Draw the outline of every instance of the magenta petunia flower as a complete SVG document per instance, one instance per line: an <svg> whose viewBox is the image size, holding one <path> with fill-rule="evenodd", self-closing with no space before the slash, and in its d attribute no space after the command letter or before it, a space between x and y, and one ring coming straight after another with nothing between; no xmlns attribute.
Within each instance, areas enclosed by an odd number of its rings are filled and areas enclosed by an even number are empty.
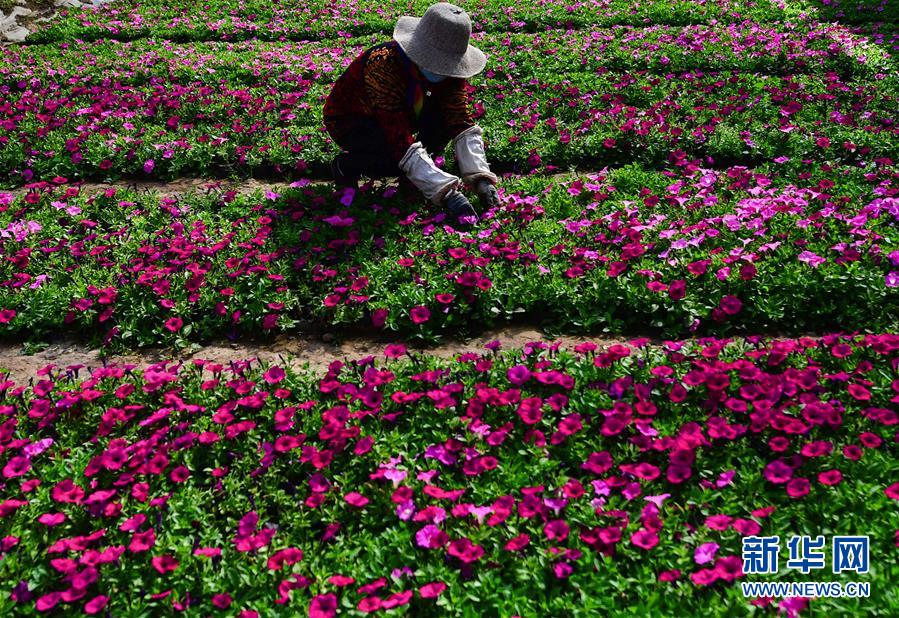
<svg viewBox="0 0 899 618"><path fill-rule="evenodd" d="M782 484L787 482L793 477L793 469L781 460L776 460L769 463L765 468L763 472L766 479L771 482L777 484Z"/></svg>
<svg viewBox="0 0 899 618"><path fill-rule="evenodd" d="M335 574L328 578L328 582L335 586L339 587L343 587L351 585L356 582L355 578L338 574Z"/></svg>
<svg viewBox="0 0 899 618"><path fill-rule="evenodd" d="M889 498L895 500L899 500L899 482L898 482L891 485L884 490L885 495Z"/></svg>
<svg viewBox="0 0 899 618"><path fill-rule="evenodd" d="M705 564L713 561L719 548L718 544L714 542L707 542L697 547L694 552L694 560L696 564Z"/></svg>
<svg viewBox="0 0 899 618"><path fill-rule="evenodd" d="M153 528L150 529L144 532L135 533L132 537L129 546L129 551L136 553L147 551L155 545L155 532Z"/></svg>
<svg viewBox="0 0 899 618"><path fill-rule="evenodd" d="M398 592L393 594L384 600L382 604L382 608L389 609L406 605L410 602L413 597L414 593L412 590Z"/></svg>
<svg viewBox="0 0 899 618"><path fill-rule="evenodd" d="M379 596L374 595L363 598L357 605L357 609L364 613L370 613L383 609L383 601Z"/></svg>
<svg viewBox="0 0 899 618"><path fill-rule="evenodd" d="M715 567L715 570L719 578L725 581L730 582L744 575L742 568L742 560L740 556L735 555L718 557Z"/></svg>
<svg viewBox="0 0 899 618"><path fill-rule="evenodd" d="M533 425L539 422L542 417L542 409L543 401L538 397L531 397L522 400L519 404L517 410L517 414L526 425Z"/></svg>
<svg viewBox="0 0 899 618"><path fill-rule="evenodd" d="M793 498L801 498L808 494L810 490L810 483L807 478L797 477L792 479L787 483L786 490L788 495Z"/></svg>
<svg viewBox="0 0 899 618"><path fill-rule="evenodd" d="M679 579L681 575L681 571L678 569L673 569L660 572L657 579L661 582L671 582L675 581Z"/></svg>
<svg viewBox="0 0 899 618"><path fill-rule="evenodd" d="M857 445L853 444L849 444L844 446L842 450L844 457L852 461L858 461L862 457L863 453L862 449Z"/></svg>
<svg viewBox="0 0 899 618"><path fill-rule="evenodd" d="M303 552L297 548L289 547L277 551L268 558L267 567L270 570L276 571L280 570L286 566L290 566L302 560L303 556Z"/></svg>
<svg viewBox="0 0 899 618"><path fill-rule="evenodd" d="M509 368L506 373L509 382L517 386L520 386L526 382L531 378L531 371L526 366L520 365L516 365Z"/></svg>
<svg viewBox="0 0 899 618"><path fill-rule="evenodd" d="M390 358L400 358L407 353L407 349L404 345L400 344L390 344L385 347L384 353L385 357Z"/></svg>
<svg viewBox="0 0 899 618"><path fill-rule="evenodd" d="M182 328L183 324L183 320L178 317L173 317L166 320L164 327L171 332L177 332Z"/></svg>
<svg viewBox="0 0 899 618"><path fill-rule="evenodd" d="M152 565L157 572L163 575L174 571L179 567L179 563L171 554L167 554L159 556L154 556L151 560Z"/></svg>
<svg viewBox="0 0 899 618"><path fill-rule="evenodd" d="M557 579L566 579L570 576L573 571L573 567L569 563L565 562L558 562L553 565L553 572Z"/></svg>
<svg viewBox="0 0 899 618"><path fill-rule="evenodd" d="M89 600L84 606L84 613L91 615L97 614L103 610L107 604L110 597L102 595L98 595Z"/></svg>
<svg viewBox="0 0 899 618"><path fill-rule="evenodd" d="M63 513L56 512L58 513L45 513L38 517L38 521L42 524L46 526L51 527L58 525L62 523L66 520L66 515Z"/></svg>
<svg viewBox="0 0 899 618"><path fill-rule="evenodd" d="M226 609L230 607L232 603L232 598L230 594L226 593L219 593L211 597L211 602L214 607L221 609Z"/></svg>
<svg viewBox="0 0 899 618"><path fill-rule="evenodd" d="M365 506L369 503L369 499L357 492L348 492L344 497L345 501L352 506L359 508L361 508Z"/></svg>
<svg viewBox="0 0 899 618"><path fill-rule="evenodd" d="M416 533L416 542L418 546L430 549L435 549L443 546L450 541L447 535L435 525L431 524L425 526Z"/></svg>
<svg viewBox="0 0 899 618"><path fill-rule="evenodd" d="M337 607L337 598L335 594L331 593L315 596L310 603L309 610L309 618L332 618L336 615Z"/></svg>
<svg viewBox="0 0 899 618"><path fill-rule="evenodd" d="M826 259L810 251L806 250L799 254L798 259L800 261L807 264L812 267L816 268L827 261Z"/></svg>
<svg viewBox="0 0 899 618"><path fill-rule="evenodd" d="M504 549L508 551L518 551L530 544L530 538L528 534L523 533L511 539L504 545Z"/></svg>
<svg viewBox="0 0 899 618"><path fill-rule="evenodd" d="M560 542L565 540L568 536L569 532L569 526L565 521L556 519L549 522L544 526L544 533L547 539L551 541L556 541Z"/></svg>
<svg viewBox="0 0 899 618"><path fill-rule="evenodd" d="M462 538L451 542L447 550L448 555L458 558L462 563L467 564L474 562L481 558L484 554L484 549L479 545L474 544L467 538Z"/></svg>
<svg viewBox="0 0 899 618"><path fill-rule="evenodd" d="M419 593L422 598L435 598L441 595L447 586L444 582L432 582L419 587Z"/></svg>
<svg viewBox="0 0 899 618"><path fill-rule="evenodd" d="M716 569L712 568L713 569L702 569L691 574L690 578L693 583L699 586L707 586L713 584L719 577Z"/></svg>
<svg viewBox="0 0 899 618"><path fill-rule="evenodd" d="M11 457L1 472L5 478L14 478L23 476L27 473L31 466L28 458L21 456Z"/></svg>
<svg viewBox="0 0 899 618"><path fill-rule="evenodd" d="M61 593L57 592L52 592L39 597L36 602L35 607L39 612L49 611L54 608L61 601Z"/></svg>
<svg viewBox="0 0 899 618"><path fill-rule="evenodd" d="M656 479L660 474L660 469L656 466L646 462L642 462L632 468L632 474L643 480L651 481Z"/></svg>
<svg viewBox="0 0 899 618"><path fill-rule="evenodd" d="M430 319L430 312L428 308L424 306L415 306L410 311L410 317L413 323L417 325L426 322Z"/></svg>
<svg viewBox="0 0 899 618"><path fill-rule="evenodd" d="M819 482L824 485L831 486L839 484L843 478L842 471L834 469L820 472L817 477Z"/></svg>
<svg viewBox="0 0 899 618"><path fill-rule="evenodd" d="M594 452L590 454L585 462L581 464L581 468L593 474L599 475L604 473L610 469L613 463L611 455L606 451L601 452Z"/></svg>
<svg viewBox="0 0 899 618"><path fill-rule="evenodd" d="M869 401L871 398L871 394L869 390L862 385L858 384L850 384L848 387L848 391L851 397L857 400L862 401Z"/></svg>
<svg viewBox="0 0 899 618"><path fill-rule="evenodd" d="M632 544L644 550L649 550L655 547L659 542L659 537L655 532L642 528L633 533L630 540Z"/></svg>
<svg viewBox="0 0 899 618"><path fill-rule="evenodd" d="M691 478L692 474L692 468L688 465L671 464L668 468L666 473L666 477L671 484L679 484Z"/></svg>
<svg viewBox="0 0 899 618"><path fill-rule="evenodd" d="M719 304L721 311L725 314L731 316L738 314L742 308L742 303L739 298L732 295L725 295L721 300Z"/></svg>
<svg viewBox="0 0 899 618"><path fill-rule="evenodd" d="M783 615L787 618L798 618L802 612L808 608L810 599L803 597L786 597L778 603L778 613Z"/></svg>
<svg viewBox="0 0 899 618"><path fill-rule="evenodd" d="M371 316L372 326L376 328L383 328L386 323L387 318L389 314L389 310L382 308L373 311Z"/></svg>
<svg viewBox="0 0 899 618"><path fill-rule="evenodd" d="M686 281L682 279L678 279L671 282L668 288L668 295L671 300L678 301L683 299L686 295Z"/></svg>
<svg viewBox="0 0 899 618"><path fill-rule="evenodd" d="M756 535L760 532L761 526L754 520L742 518L736 518L732 524L732 528L740 534L744 536Z"/></svg>
<svg viewBox="0 0 899 618"><path fill-rule="evenodd" d="M178 466L171 471L170 476L171 480L176 483L183 483L187 481L190 476L190 472L188 468L184 466Z"/></svg>
<svg viewBox="0 0 899 618"><path fill-rule="evenodd" d="M286 374L283 368L279 367L271 367L263 374L263 378L267 383L271 384L275 384L281 382L285 378Z"/></svg>
<svg viewBox="0 0 899 618"><path fill-rule="evenodd" d="M81 503L85 494L84 490L70 479L65 479L55 485L51 492L52 499L57 502L70 503Z"/></svg>
<svg viewBox="0 0 899 618"><path fill-rule="evenodd" d="M704 524L710 529L720 531L727 530L731 525L733 521L733 517L723 514L713 515L707 517Z"/></svg>

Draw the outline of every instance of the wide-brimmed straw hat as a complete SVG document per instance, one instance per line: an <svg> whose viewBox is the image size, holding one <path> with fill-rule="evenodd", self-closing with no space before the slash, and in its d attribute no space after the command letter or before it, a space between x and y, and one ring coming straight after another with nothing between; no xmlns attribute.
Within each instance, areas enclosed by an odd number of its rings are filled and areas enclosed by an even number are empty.
<svg viewBox="0 0 899 618"><path fill-rule="evenodd" d="M469 16L461 7L445 2L440 2L429 7L422 18L407 16L400 17L395 28L393 36L407 56L420 67L434 73L451 77L468 78L482 71L486 65L486 57L482 51L470 45L471 23Z"/></svg>

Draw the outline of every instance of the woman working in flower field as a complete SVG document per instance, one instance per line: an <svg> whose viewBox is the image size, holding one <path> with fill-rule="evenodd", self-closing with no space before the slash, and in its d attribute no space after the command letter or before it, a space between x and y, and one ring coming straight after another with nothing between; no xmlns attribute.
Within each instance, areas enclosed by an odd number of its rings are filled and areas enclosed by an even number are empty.
<svg viewBox="0 0 899 618"><path fill-rule="evenodd" d="M343 150L331 163L334 180L339 186L354 186L361 175L372 177L403 176L433 203L444 208L450 219L467 223L477 219L477 213L460 190L464 183L475 188L485 206L497 206L496 175L491 172L485 156L481 128L473 122L467 94L467 79L483 70L487 60L481 51L469 45L471 22L465 11L452 4L443 2L430 6L422 18L400 17L393 33L394 40L368 49L352 62L335 84L325 103L323 116L327 132ZM451 140L461 179L435 166L432 155L441 152Z"/></svg>

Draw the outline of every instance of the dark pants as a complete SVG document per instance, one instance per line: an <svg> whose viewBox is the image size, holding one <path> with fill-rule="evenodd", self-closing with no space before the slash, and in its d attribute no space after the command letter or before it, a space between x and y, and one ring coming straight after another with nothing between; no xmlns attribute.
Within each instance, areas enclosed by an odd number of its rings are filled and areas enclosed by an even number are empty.
<svg viewBox="0 0 899 618"><path fill-rule="evenodd" d="M326 119L326 127L332 138L343 151L335 157L343 174L350 177L363 176L371 178L378 178L403 175L397 163L391 160L389 144L385 132L375 120L370 118ZM438 114L426 106L421 115L419 131L417 138L432 157L443 152L451 138Z"/></svg>

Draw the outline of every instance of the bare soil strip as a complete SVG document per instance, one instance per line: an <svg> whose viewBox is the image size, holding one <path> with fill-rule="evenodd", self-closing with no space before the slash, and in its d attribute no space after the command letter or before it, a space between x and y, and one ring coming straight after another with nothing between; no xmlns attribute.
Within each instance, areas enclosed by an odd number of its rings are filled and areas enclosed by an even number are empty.
<svg viewBox="0 0 899 618"><path fill-rule="evenodd" d="M102 351L74 341L57 342L34 354L27 354L22 344L0 343L0 368L9 372L9 377L18 383L27 383L29 379L36 378L39 370L49 365L62 369L79 366L91 368L111 363L130 364L143 368L158 362L171 360L188 362L197 358L227 365L233 361L252 359L300 368L307 366L320 371L336 360L353 360L372 355L382 357L389 342L368 337L354 337L331 343L299 334L279 336L269 343L237 342L218 342L193 350L180 352L164 348L152 348L121 354L107 355ZM519 349L532 342L559 342L564 350L589 340L602 347L629 341L634 337L581 337L565 336L550 340L537 328L525 326L510 326L500 329L488 331L468 341L453 341L432 347L417 347L412 344L406 344L410 351L448 359L467 352L483 352L486 343L500 341L503 349Z"/></svg>
<svg viewBox="0 0 899 618"><path fill-rule="evenodd" d="M170 198L189 193L222 193L233 190L239 194L250 194L258 190L278 192L289 188L297 182L278 182L270 180L254 178L238 179L223 179L192 177L183 177L170 180L138 180L124 179L112 182L83 182L78 179L69 179L67 183L55 186L61 187L78 186L82 195L92 195L111 188L158 194L161 198ZM559 172L539 175L561 182L569 181L580 176L585 176L591 172ZM8 193L17 196L25 194L35 189L27 185L7 189L0 189L0 193ZM373 187L380 188L396 184L395 178L373 181ZM307 178L309 185L332 185L331 180L320 178Z"/></svg>

